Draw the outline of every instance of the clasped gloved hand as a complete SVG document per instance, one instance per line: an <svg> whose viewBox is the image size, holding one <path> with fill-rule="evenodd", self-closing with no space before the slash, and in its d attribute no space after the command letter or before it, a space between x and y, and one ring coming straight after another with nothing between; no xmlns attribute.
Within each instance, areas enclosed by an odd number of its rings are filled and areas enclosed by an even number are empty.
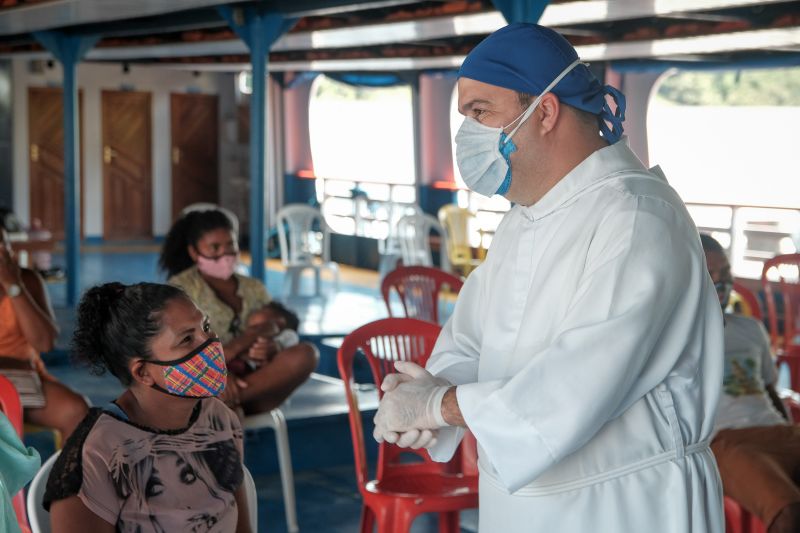
<svg viewBox="0 0 800 533"><path fill-rule="evenodd" d="M374 437L379 443L384 440L402 447L420 448L433 446L436 441L436 428L448 426L441 415L441 406L444 395L452 384L445 380L434 376L420 366L412 362L401 361L395 363L395 368L399 373L387 375L380 386L384 394L374 420L375 424Z"/></svg>

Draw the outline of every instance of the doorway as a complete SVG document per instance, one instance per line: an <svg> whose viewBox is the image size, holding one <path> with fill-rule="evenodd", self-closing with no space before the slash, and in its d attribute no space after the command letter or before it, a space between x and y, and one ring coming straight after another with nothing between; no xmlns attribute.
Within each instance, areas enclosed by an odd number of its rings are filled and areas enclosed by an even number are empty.
<svg viewBox="0 0 800 533"><path fill-rule="evenodd" d="M218 103L216 95L190 94L171 94L171 131L172 147L171 151L172 167L172 215L174 220L185 206L200 202L219 204L218 147Z"/></svg>
<svg viewBox="0 0 800 533"><path fill-rule="evenodd" d="M65 231L64 188L64 159L63 96L61 88L39 87L29 87L28 92L29 170L30 182L30 222L38 219L41 223L42 228L49 230L55 240L63 240ZM83 200L83 161L81 157L80 179L81 183L81 199ZM82 117L82 94L79 93L78 117ZM83 228L83 201L81 203L80 223ZM83 143L78 141L80 151ZM82 119L80 129L82 138Z"/></svg>
<svg viewBox="0 0 800 533"><path fill-rule="evenodd" d="M104 236L105 240L150 239L153 235L152 224L151 94L147 92L122 91L102 91L102 145L104 196Z"/></svg>

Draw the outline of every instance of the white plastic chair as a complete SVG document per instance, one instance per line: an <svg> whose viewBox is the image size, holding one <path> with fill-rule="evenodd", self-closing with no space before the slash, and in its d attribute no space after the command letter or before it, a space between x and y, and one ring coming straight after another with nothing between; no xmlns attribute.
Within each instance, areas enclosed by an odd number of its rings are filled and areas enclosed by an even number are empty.
<svg viewBox="0 0 800 533"><path fill-rule="evenodd" d="M256 430L264 428L274 429L276 442L284 503L285 516L288 532L294 533L299 531L297 519L294 480L293 471L286 419L282 411L277 408L268 412L247 416L244 421L244 430Z"/></svg>
<svg viewBox="0 0 800 533"><path fill-rule="evenodd" d="M34 477L28 489L26 503L29 523L32 533L50 533L51 529L49 515L42 505L47 482L51 470L55 461L60 454L60 451L56 451L42 466Z"/></svg>
<svg viewBox="0 0 800 533"><path fill-rule="evenodd" d="M244 477L243 482L245 489L250 524L252 533L256 533L258 530L258 516L257 507L258 503L256 486L253 477L247 468L243 464L243 471Z"/></svg>
<svg viewBox="0 0 800 533"><path fill-rule="evenodd" d="M339 286L339 269L337 263L330 261L330 230L320 210L303 204L289 204L278 211L276 218L282 263L286 269L284 285L284 295L288 297L300 296L300 283L303 272L308 269L314 270L315 296L321 296L321 280L320 273L323 268L332 271L336 291Z"/></svg>
<svg viewBox="0 0 800 533"><path fill-rule="evenodd" d="M387 238L378 241L379 265L378 271L381 280L390 272L394 270L397 266L398 261L402 260L402 251L400 241L397 236L399 220L408 215L424 215L422 209L417 204L405 204L392 202L388 202L388 219L389 225Z"/></svg>
<svg viewBox="0 0 800 533"><path fill-rule="evenodd" d="M416 214L403 216L399 221L397 227L396 237L400 244L403 266L412 266L417 265L434 267L429 239L431 231L437 232L441 239L440 252L441 270L449 271L450 267L448 258L445 231L436 218L426 214Z"/></svg>
<svg viewBox="0 0 800 533"><path fill-rule="evenodd" d="M53 466L61 451L57 451L42 465L32 481L27 493L26 506L31 533L51 533L51 528L49 512L44 509L43 502L47 481ZM245 489L251 527L252 532L258 531L257 493L254 480L248 469L243 464Z"/></svg>

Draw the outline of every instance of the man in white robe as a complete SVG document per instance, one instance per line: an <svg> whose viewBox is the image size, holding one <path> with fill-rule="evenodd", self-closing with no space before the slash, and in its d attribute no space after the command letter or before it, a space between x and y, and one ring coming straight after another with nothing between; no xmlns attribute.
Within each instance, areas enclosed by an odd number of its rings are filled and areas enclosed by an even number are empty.
<svg viewBox="0 0 800 533"><path fill-rule="evenodd" d="M497 31L478 46L463 63L458 84L459 109L467 118L456 138L458 164L467 185L484 194L502 193L515 204L498 228L485 262L470 275L424 369L404 362L383 383L384 396L376 417L375 438L413 447L425 446L436 461L448 461L468 427L479 443L480 532L541 532L723 533L720 477L709 444L721 384L723 343L722 316L695 227L682 202L658 168L647 170L620 138L625 98L615 90L600 85L562 36L536 25L516 24ZM614 114L604 100L611 93L619 105Z"/></svg>

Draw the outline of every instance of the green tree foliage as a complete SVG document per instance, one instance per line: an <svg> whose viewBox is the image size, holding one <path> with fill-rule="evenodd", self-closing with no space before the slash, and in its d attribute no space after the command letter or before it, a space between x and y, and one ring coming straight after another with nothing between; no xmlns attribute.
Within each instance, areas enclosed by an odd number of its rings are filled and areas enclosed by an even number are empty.
<svg viewBox="0 0 800 533"><path fill-rule="evenodd" d="M324 100L365 101L383 100L389 98L406 99L410 97L410 86L380 87L382 88L357 87L340 82L323 75L318 78L316 86L316 91L315 98Z"/></svg>
<svg viewBox="0 0 800 533"><path fill-rule="evenodd" d="M800 68L697 71L678 71L664 80L660 86L656 97L664 103L691 106L800 106Z"/></svg>

